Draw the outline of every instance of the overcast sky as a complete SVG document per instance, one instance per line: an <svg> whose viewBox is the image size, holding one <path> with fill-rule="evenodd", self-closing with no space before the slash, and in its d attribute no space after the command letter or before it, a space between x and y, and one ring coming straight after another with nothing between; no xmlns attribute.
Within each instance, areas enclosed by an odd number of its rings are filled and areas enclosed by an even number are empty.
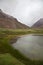
<svg viewBox="0 0 43 65"><path fill-rule="evenodd" d="M0 0L0 9L1 9L5 12L13 16L19 20L19 21L23 23L31 26L33 24L38 20L41 18L43 18L43 0Z"/></svg>

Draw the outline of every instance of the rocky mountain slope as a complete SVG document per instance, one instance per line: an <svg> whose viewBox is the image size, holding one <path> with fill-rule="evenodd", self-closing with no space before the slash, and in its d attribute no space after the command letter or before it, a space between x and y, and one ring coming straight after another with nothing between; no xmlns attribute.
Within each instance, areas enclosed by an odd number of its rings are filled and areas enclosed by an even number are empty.
<svg viewBox="0 0 43 65"><path fill-rule="evenodd" d="M42 18L36 22L32 27L33 28L43 28L43 18Z"/></svg>
<svg viewBox="0 0 43 65"><path fill-rule="evenodd" d="M13 29L25 29L30 28L24 24L21 23L15 18L14 17L4 13L0 8L0 28L4 28Z"/></svg>

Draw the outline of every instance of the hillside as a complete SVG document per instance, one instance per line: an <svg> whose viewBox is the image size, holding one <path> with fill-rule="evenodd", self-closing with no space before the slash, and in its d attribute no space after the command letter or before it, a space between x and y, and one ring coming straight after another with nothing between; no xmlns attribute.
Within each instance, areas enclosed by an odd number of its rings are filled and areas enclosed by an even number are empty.
<svg viewBox="0 0 43 65"><path fill-rule="evenodd" d="M4 28L13 29L25 29L30 28L24 24L21 23L15 18L14 17L4 13L0 8L0 28Z"/></svg>
<svg viewBox="0 0 43 65"><path fill-rule="evenodd" d="M42 18L36 22L32 27L33 28L43 28L43 18Z"/></svg>

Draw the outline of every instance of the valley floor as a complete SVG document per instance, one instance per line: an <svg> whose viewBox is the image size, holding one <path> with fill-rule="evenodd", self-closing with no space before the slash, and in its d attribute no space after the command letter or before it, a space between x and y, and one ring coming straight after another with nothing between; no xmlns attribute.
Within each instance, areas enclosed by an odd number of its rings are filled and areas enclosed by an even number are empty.
<svg viewBox="0 0 43 65"><path fill-rule="evenodd" d="M16 43L16 38L17 40L18 36L26 34L34 34L32 33L37 34L43 34L43 29L18 29L14 30L10 29L4 29L0 28L0 65L43 65L43 59L42 61L40 60L36 61L38 60L31 60L28 58L27 58L23 55L17 50L13 48L10 44L14 42L14 39Z"/></svg>

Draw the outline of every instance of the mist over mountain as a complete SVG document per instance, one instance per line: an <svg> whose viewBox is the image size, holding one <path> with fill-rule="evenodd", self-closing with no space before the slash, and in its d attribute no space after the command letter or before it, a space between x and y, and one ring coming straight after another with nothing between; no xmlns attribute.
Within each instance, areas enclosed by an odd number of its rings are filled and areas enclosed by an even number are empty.
<svg viewBox="0 0 43 65"><path fill-rule="evenodd" d="M33 28L43 28L43 18L42 18L36 22L32 27Z"/></svg>
<svg viewBox="0 0 43 65"><path fill-rule="evenodd" d="M0 9L0 28L4 28L15 29L25 29L30 28L24 24L20 23L17 19L12 16L9 15L5 13Z"/></svg>

